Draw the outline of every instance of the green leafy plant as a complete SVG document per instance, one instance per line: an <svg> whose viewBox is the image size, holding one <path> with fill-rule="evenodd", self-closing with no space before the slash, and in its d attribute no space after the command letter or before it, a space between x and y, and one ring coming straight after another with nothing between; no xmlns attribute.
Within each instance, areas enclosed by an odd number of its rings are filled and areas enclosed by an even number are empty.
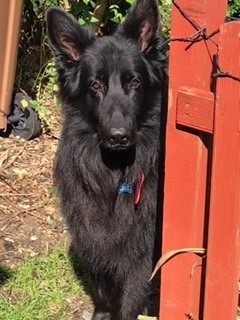
<svg viewBox="0 0 240 320"><path fill-rule="evenodd" d="M74 0L69 0L67 10L77 18L78 18L79 24L82 26L89 25L98 22L98 20L95 16L94 18L94 10L96 6L96 4L94 1L88 0L84 0L77 2Z"/></svg>
<svg viewBox="0 0 240 320"><path fill-rule="evenodd" d="M109 16L111 21L117 24L119 24L123 22L123 15L120 10L120 7L118 5L114 4L110 6L109 7Z"/></svg>
<svg viewBox="0 0 240 320"><path fill-rule="evenodd" d="M240 0L229 0L228 3L228 16L238 18L240 19Z"/></svg>
<svg viewBox="0 0 240 320"><path fill-rule="evenodd" d="M46 107L47 101L52 101L53 105L58 106L57 93L58 91L56 70L55 65L53 60L51 60L44 65L41 71L36 79L34 86L36 93L35 99L31 101L39 117L43 124L47 128L51 128L51 111Z"/></svg>
<svg viewBox="0 0 240 320"><path fill-rule="evenodd" d="M171 5L172 1L170 0L162 0L160 1L159 2L159 9L161 16L161 30L163 39L165 39L169 38L170 25L171 15Z"/></svg>

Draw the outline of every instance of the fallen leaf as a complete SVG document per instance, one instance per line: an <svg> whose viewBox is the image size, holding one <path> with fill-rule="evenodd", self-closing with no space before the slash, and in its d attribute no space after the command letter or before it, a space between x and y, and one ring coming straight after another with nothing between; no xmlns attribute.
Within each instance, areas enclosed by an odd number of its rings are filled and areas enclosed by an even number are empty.
<svg viewBox="0 0 240 320"><path fill-rule="evenodd" d="M47 213L52 214L56 211L56 208L52 206L47 206L46 209Z"/></svg>
<svg viewBox="0 0 240 320"><path fill-rule="evenodd" d="M24 178L22 177L29 175L29 172L25 169L13 168L14 173L20 177L20 178Z"/></svg>
<svg viewBox="0 0 240 320"><path fill-rule="evenodd" d="M30 238L31 241L36 241L38 239L36 235L32 235Z"/></svg>
<svg viewBox="0 0 240 320"><path fill-rule="evenodd" d="M157 320L157 317L153 317L141 315L139 315L137 319L138 320Z"/></svg>
<svg viewBox="0 0 240 320"><path fill-rule="evenodd" d="M156 265L149 280L149 282L152 280L158 271L164 264L175 256L180 254L187 253L193 253L198 255L200 254L204 254L206 251L206 249L202 248L184 248L182 249L172 250L163 255L159 260Z"/></svg>

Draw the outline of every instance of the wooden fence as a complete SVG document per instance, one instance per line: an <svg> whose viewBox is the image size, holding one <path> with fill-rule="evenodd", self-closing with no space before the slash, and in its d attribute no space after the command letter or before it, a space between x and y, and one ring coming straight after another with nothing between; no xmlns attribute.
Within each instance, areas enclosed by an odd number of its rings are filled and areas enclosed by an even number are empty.
<svg viewBox="0 0 240 320"><path fill-rule="evenodd" d="M173 1L169 66L169 100L166 133L166 150L164 196L162 248L162 255L172 250L186 248L206 248L206 253L201 256L189 253L177 255L161 267L160 320L201 320L237 320L238 284L240 273L240 81L240 21L224 23L227 7L227 0L177 0Z"/></svg>

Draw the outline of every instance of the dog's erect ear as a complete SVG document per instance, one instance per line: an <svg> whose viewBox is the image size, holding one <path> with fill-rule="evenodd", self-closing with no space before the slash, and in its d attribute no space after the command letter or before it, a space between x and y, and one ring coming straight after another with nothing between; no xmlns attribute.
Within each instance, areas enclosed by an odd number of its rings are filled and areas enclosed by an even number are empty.
<svg viewBox="0 0 240 320"><path fill-rule="evenodd" d="M55 56L60 57L64 56L68 60L72 61L76 61L80 60L81 54L87 46L91 43L93 39L93 35L89 31L84 29L79 26L77 21L73 17L73 16L57 8L51 8L47 10L46 16L47 32L50 43Z"/></svg>
<svg viewBox="0 0 240 320"><path fill-rule="evenodd" d="M142 52L146 51L151 45L159 36L159 27L160 29L159 14L157 4L155 0L136 0L136 3L131 7L127 16L123 24L119 27L118 32L126 37L134 39L138 41L140 50Z"/></svg>

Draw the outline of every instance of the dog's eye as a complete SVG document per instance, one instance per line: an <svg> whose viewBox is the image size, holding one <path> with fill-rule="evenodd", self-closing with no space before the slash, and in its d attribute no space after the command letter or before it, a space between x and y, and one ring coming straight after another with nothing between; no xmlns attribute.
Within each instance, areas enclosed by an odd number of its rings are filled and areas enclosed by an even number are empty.
<svg viewBox="0 0 240 320"><path fill-rule="evenodd" d="M90 89L95 92L103 91L102 90L103 88L100 82L98 81L93 81L90 86Z"/></svg>
<svg viewBox="0 0 240 320"><path fill-rule="evenodd" d="M137 89L140 85L140 80L137 78L133 78L130 83L130 88L133 89Z"/></svg>

